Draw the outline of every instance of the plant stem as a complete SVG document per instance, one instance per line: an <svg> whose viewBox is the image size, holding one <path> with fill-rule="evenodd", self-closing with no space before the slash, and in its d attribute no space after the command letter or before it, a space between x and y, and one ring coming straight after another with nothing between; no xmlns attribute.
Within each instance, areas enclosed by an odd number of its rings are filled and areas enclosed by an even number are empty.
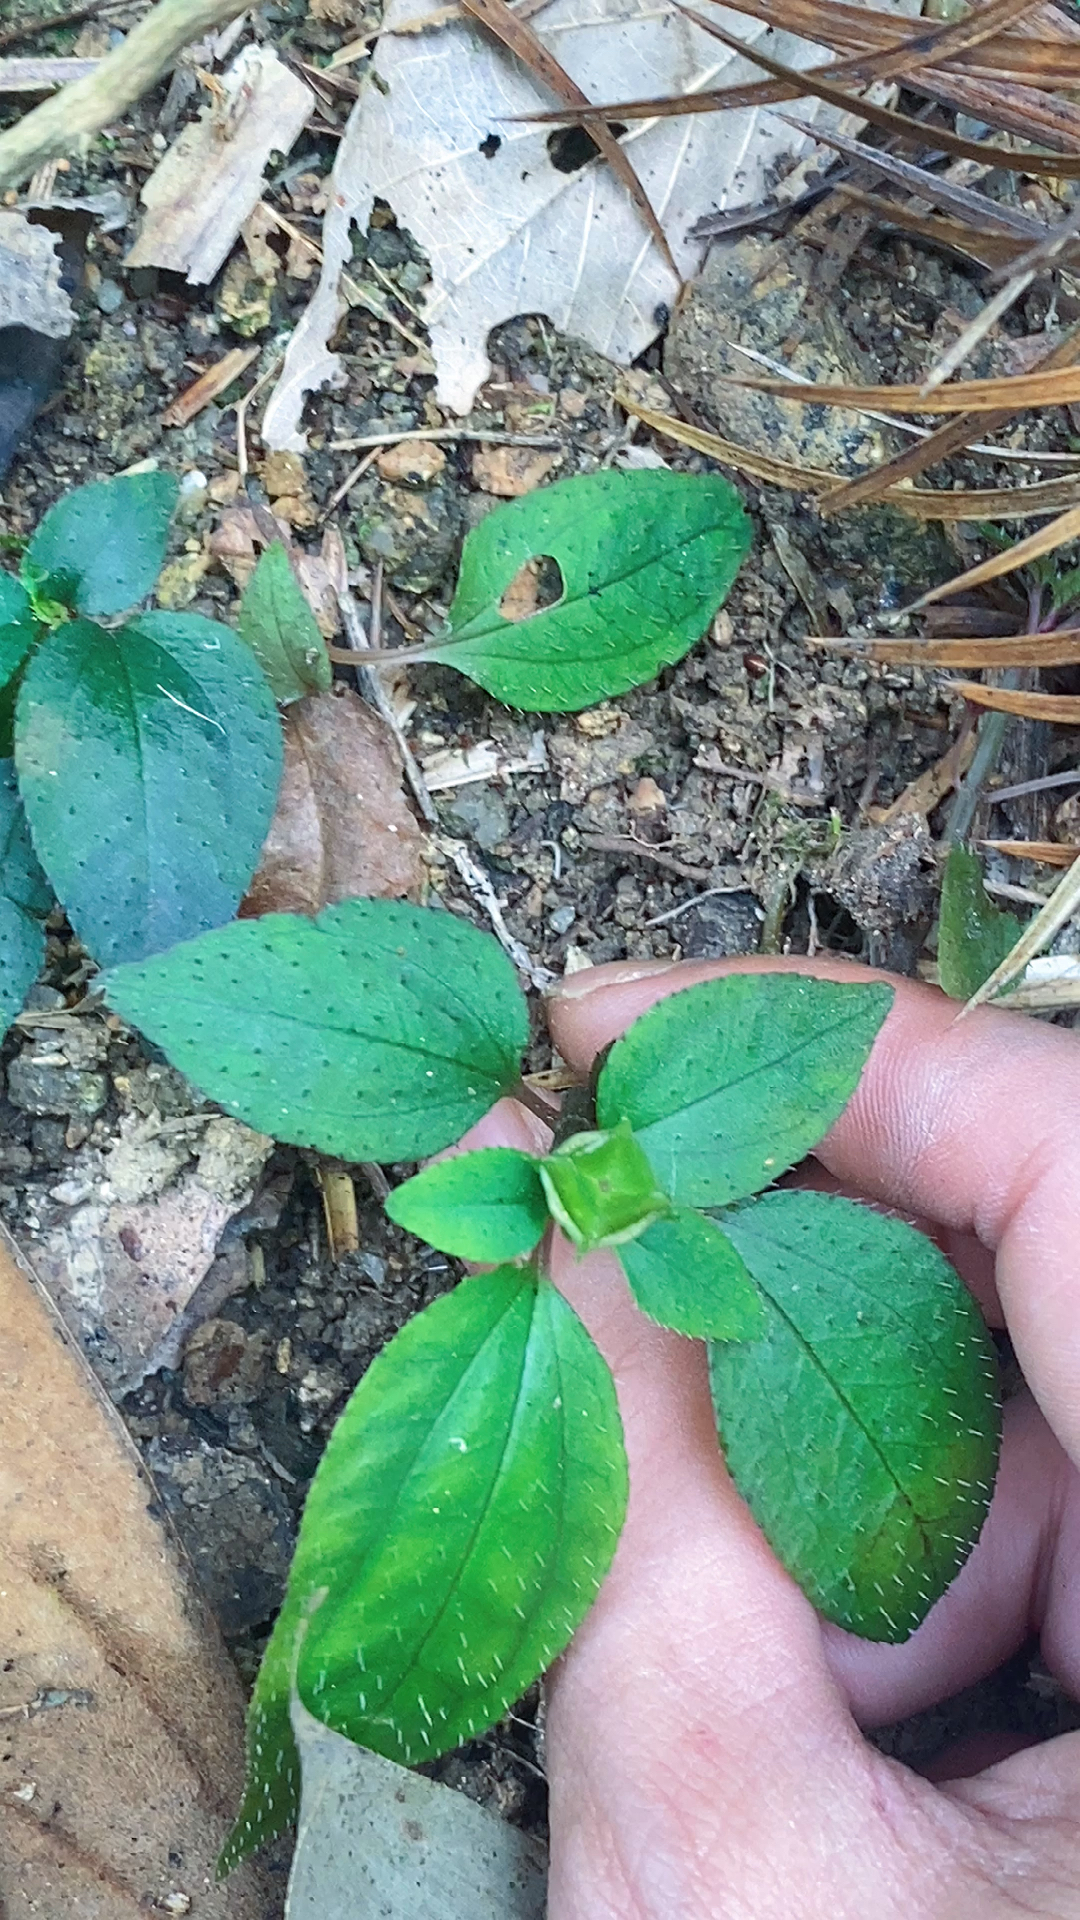
<svg viewBox="0 0 1080 1920"><path fill-rule="evenodd" d="M509 1096L524 1106L550 1129L554 1129L559 1115L559 1108L549 1104L522 1079L513 1087Z"/></svg>

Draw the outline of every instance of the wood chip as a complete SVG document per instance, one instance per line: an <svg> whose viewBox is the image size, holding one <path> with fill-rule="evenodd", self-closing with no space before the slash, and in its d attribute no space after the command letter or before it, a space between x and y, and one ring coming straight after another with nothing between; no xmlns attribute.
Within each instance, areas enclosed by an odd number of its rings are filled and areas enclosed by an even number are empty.
<svg viewBox="0 0 1080 1920"><path fill-rule="evenodd" d="M186 425L206 407L221 396L227 389L259 356L260 348L256 346L249 348L236 348L227 353L172 402L162 415L162 426L178 428Z"/></svg>

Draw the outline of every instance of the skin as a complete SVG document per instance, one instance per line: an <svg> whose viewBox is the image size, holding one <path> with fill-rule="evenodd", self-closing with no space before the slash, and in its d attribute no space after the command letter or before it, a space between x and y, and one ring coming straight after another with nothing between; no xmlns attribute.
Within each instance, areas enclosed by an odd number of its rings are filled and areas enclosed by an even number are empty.
<svg viewBox="0 0 1080 1920"><path fill-rule="evenodd" d="M872 1646L822 1622L773 1557L727 1477L717 1449L701 1345L652 1326L635 1309L613 1258L556 1249L554 1275L597 1340L616 1376L630 1462L631 1498L626 1528L598 1602L551 1680L548 1743L552 1799L551 1920L1000 1920L1016 1915L1080 1918L1080 1733L1014 1753L975 1773L961 1755L936 1785L874 1751L860 1730L927 1707L990 1671L1035 1632L1050 1670L1080 1697L1080 1045L1075 1034L990 1009L958 1021L956 1005L931 989L897 980L897 998L855 1098L818 1150L816 1180L919 1218L942 1242L994 1321L1007 1323L1031 1392L1009 1404L1002 1471L987 1526L966 1568L917 1633L902 1647ZM578 1069L661 996L733 968L731 962L599 968L566 982L548 1009L555 1046ZM505 1101L469 1142L539 1147L545 1140L539 1121ZM847 962L737 962L738 970L780 966L840 979L868 977Z"/></svg>

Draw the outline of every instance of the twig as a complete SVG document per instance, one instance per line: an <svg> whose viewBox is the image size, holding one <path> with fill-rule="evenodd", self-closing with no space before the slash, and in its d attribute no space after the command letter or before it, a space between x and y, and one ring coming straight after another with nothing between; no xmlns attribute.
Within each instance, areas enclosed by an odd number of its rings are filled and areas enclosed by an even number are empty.
<svg viewBox="0 0 1080 1920"><path fill-rule="evenodd" d="M238 470L241 482L246 484L249 467L246 430L247 414L252 403L259 393L275 375L281 363L282 356L278 355L252 386L235 404L237 431L237 450Z"/></svg>
<svg viewBox="0 0 1080 1920"><path fill-rule="evenodd" d="M629 835L601 834L580 834L581 844L594 851L638 856L650 860L659 866L684 878L700 880L704 877L702 868L692 866L657 848L648 845Z"/></svg>
<svg viewBox="0 0 1080 1920"><path fill-rule="evenodd" d="M676 906L643 922L645 929L670 923L683 914L697 907L699 903L712 897L738 894L750 891L744 883L734 886L716 886L707 888Z"/></svg>
<svg viewBox="0 0 1080 1920"><path fill-rule="evenodd" d="M543 991L553 985L557 976L534 961L523 944L512 935L506 925L501 904L487 875L460 840L438 837L435 842L436 848L452 861L470 893L487 914L496 937L518 970L526 976L537 990Z"/></svg>
<svg viewBox="0 0 1080 1920"><path fill-rule="evenodd" d="M356 483L374 462L377 457L378 448L369 451L355 466L330 498L322 516L323 520L327 520Z"/></svg>
<svg viewBox="0 0 1080 1920"><path fill-rule="evenodd" d="M987 801L996 804L1024 797L1034 793L1062 786L1080 783L1080 770L1072 770L1028 780L1012 786L990 790L987 794Z"/></svg>
<svg viewBox="0 0 1080 1920"><path fill-rule="evenodd" d="M991 711L981 716L976 747L970 767L957 792L943 838L943 844L948 847L967 837L987 781L996 768L1002 751L1010 716L1000 711ZM1002 685L1016 687L1020 680L1019 672L1012 670L1002 675Z"/></svg>
<svg viewBox="0 0 1080 1920"><path fill-rule="evenodd" d="M181 50L210 30L224 25L245 10L250 0L162 0L87 77L68 86L22 118L0 138L0 193L18 186L46 161L78 151L86 140L117 119L170 69Z"/></svg>
<svg viewBox="0 0 1080 1920"><path fill-rule="evenodd" d="M438 826L439 816L421 771L377 671L356 659L355 668L358 689L375 708L391 730L401 755L405 773L422 817L429 826ZM371 648L355 598L347 588L336 587L335 592L351 654L356 655L379 650ZM378 638L376 629L381 623L381 590L382 570L380 565L375 568L373 583L372 618L372 638ZM334 650L335 657L340 657L341 650Z"/></svg>
<svg viewBox="0 0 1080 1920"><path fill-rule="evenodd" d="M376 449L406 441L461 441L549 450L560 449L563 442L553 435L537 436L515 434L494 430L480 430L457 427L403 429L332 441L327 444L332 451L358 451L365 448Z"/></svg>

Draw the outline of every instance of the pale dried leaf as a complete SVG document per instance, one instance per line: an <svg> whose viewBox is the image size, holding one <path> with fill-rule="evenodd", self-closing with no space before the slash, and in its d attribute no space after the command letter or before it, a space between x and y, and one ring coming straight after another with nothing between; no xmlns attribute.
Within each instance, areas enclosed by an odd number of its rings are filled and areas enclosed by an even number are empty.
<svg viewBox="0 0 1080 1920"><path fill-rule="evenodd" d="M60 283L60 263L56 251L57 235L44 226L31 223L22 212L0 209L0 328L20 326L55 340L69 336L74 325L74 312L69 298Z"/></svg>
<svg viewBox="0 0 1080 1920"><path fill-rule="evenodd" d="M285 764L278 804L258 870L241 911L248 916L283 910L313 915L327 905L349 897L418 898L422 879L420 828L404 800L400 759L389 728L354 692L342 689L293 702L283 717Z"/></svg>
<svg viewBox="0 0 1080 1920"><path fill-rule="evenodd" d="M290 345L282 378L266 410L262 432L268 445L302 448L301 414L308 391L341 380L340 362L327 346L341 314L340 278L351 257L351 224L366 228L375 196L385 198L430 260L434 282L424 315L438 363L440 402L464 413L488 371L487 336L492 326L521 312L543 312L559 327L624 365L639 355L661 329L678 288L624 187L595 162L568 174L552 165L565 135L513 120L551 105L527 73L471 23L453 19L431 33L403 36L392 29L438 8L411 0L390 0L373 66L379 82L366 81L339 149L323 239L325 258L319 288ZM761 200L776 171L807 143L773 116L751 111L637 125L623 142L685 276L700 265L702 247L686 237L694 219L710 209ZM642 0L553 0L541 17L541 36L574 80L593 98L681 92L752 78L754 70L677 13ZM815 51L791 36L778 35L776 49L795 65L810 65ZM917 0L893 0L892 11L918 13ZM764 30L748 24L748 40Z"/></svg>
<svg viewBox="0 0 1080 1920"><path fill-rule="evenodd" d="M137 1913L190 1913L192 1920L274 1920L280 1899L264 1871L249 1864L224 1887L215 1881L215 1861L243 1775L243 1706L240 1683L197 1594L131 1441L5 1233L0 1229L0 1565L3 1571L5 1660L0 1678L0 1912L38 1914L45 1920L133 1920Z"/></svg>

